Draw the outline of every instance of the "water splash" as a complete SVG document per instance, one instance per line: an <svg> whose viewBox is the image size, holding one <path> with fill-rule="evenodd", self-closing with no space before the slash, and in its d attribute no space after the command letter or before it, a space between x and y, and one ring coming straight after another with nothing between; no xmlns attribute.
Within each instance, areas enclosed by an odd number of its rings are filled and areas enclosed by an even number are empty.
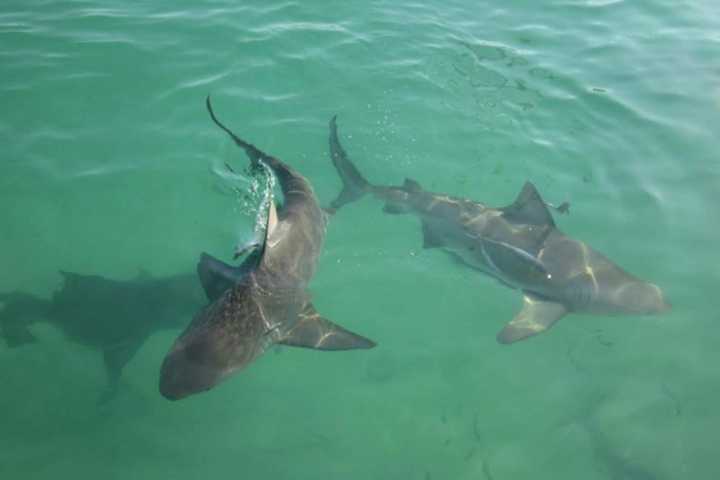
<svg viewBox="0 0 720 480"><path fill-rule="evenodd" d="M236 171L227 163L213 165L212 172L217 180L216 185L219 193L233 197L233 211L240 214L241 218L249 219L253 226L251 239L247 240L247 220L237 222L237 251L242 251L247 244L256 242L264 237L270 207L274 199L275 178L268 166L260 161L260 168L247 167L241 172Z"/></svg>

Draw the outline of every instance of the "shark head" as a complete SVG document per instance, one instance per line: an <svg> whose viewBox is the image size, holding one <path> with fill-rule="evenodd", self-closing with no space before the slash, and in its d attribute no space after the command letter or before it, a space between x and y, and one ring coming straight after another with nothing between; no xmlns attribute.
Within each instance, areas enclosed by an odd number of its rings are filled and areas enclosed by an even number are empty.
<svg viewBox="0 0 720 480"><path fill-rule="evenodd" d="M646 282L623 271L616 266L607 263L604 270L597 269L594 274L584 273L573 278L563 293L564 300L571 310L596 314L613 315L646 315L659 314L670 310L671 306L660 288L655 284Z"/></svg>
<svg viewBox="0 0 720 480"><path fill-rule="evenodd" d="M668 311L671 307L660 288L654 284L638 280L620 285L611 292L610 299L623 313L643 315L648 314L656 314Z"/></svg>
<svg viewBox="0 0 720 480"><path fill-rule="evenodd" d="M191 324L175 342L164 360L161 368L159 389L162 395L171 400L176 400L211 389L233 373L244 368L255 360L265 349L268 345L265 325L259 308L252 298L252 288L243 285L227 291L217 300L199 312Z"/></svg>

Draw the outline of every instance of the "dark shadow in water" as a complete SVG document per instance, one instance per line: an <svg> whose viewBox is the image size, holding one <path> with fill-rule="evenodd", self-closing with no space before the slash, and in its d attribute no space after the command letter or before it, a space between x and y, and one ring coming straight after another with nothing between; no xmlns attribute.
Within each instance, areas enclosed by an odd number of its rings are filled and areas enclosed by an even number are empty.
<svg viewBox="0 0 720 480"><path fill-rule="evenodd" d="M195 274L180 275L158 278L143 274L132 280L113 280L97 275L84 275L62 271L63 285L49 300L21 292L0 293L0 333L9 347L15 348L37 341L30 329L31 325L38 322L47 322L58 328L72 341L101 351L108 376L108 388L99 398L100 403L108 402L116 395L123 368L133 357L150 335L163 329L181 329L188 323L195 311L207 302Z"/></svg>

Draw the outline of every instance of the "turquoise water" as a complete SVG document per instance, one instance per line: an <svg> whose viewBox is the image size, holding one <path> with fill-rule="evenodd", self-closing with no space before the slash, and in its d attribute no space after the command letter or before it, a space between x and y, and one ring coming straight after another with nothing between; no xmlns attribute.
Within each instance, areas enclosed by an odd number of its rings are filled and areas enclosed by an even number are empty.
<svg viewBox="0 0 720 480"><path fill-rule="evenodd" d="M382 214L380 202L365 198L334 216L312 288L313 302L324 315L379 342L375 350L333 353L285 348L270 353L213 391L177 402L166 401L157 391L159 365L180 329L153 333L126 367L116 399L105 405L96 403L107 382L99 351L72 341L46 322L31 327L39 342L16 348L0 345L0 476L27 479L65 478L482 479L719 479L717 366L720 362L717 306L720 170L716 157L720 106L720 9L712 1L407 2L192 2L4 1L0 9L0 131L0 291L22 291L47 299L61 286L58 269L130 281L141 271L156 278L192 272L201 250L230 261L234 245L252 230L252 216L215 173L224 161L242 168L248 161L210 121L202 103L211 92L219 116L243 137L291 164L311 180L323 204L334 198L340 184L328 157L327 122L336 113L345 148L370 181L397 185L409 176L427 188L500 206L511 202L526 179L534 182L549 203L571 202L570 215L555 217L560 229L596 248L630 271L663 287L674 307L670 313L648 317L568 316L545 334L511 346L497 345L495 335L520 307L520 294L449 260L441 251L423 250L417 218Z"/></svg>

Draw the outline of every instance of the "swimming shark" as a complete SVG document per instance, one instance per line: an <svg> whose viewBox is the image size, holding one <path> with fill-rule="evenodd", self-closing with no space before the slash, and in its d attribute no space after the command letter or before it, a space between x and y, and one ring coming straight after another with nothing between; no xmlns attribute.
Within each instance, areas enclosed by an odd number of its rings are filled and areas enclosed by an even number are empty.
<svg viewBox="0 0 720 480"><path fill-rule="evenodd" d="M523 293L522 310L497 334L497 340L505 345L545 332L568 313L635 315L662 313L670 308L659 286L644 281L629 273L583 242L569 237L558 229L548 208L533 184L526 182L516 200L508 206L496 208L472 200L426 191L415 181L407 178L402 186L377 186L368 182L350 160L338 137L336 116L330 120L329 146L331 159L342 181L342 190L330 206L333 211L368 194L385 202L383 211L389 214L414 213L421 221L424 248L442 248L466 264Z"/></svg>
<svg viewBox="0 0 720 480"><path fill-rule="evenodd" d="M0 293L0 333L9 347L19 347L37 341L30 328L34 323L47 322L58 328L72 341L101 350L108 377L109 389L101 396L101 401L108 401L116 392L124 366L128 363L150 335L158 331L168 329L180 329L187 325L196 309L208 302L195 274L182 274L165 277L154 277L144 273L131 280L116 280L97 275L87 275L61 271L62 285L49 300L19 291Z"/></svg>
<svg viewBox="0 0 720 480"><path fill-rule="evenodd" d="M280 160L263 152L240 138L218 120L207 97L206 106L213 122L230 136L249 158L253 169L268 169L277 179L284 198L282 206L276 206L270 196L263 241L247 248L247 255L240 266L233 267L205 253L201 255L196 271L212 303L199 311L191 323L175 342L161 365L159 391L168 399L175 400L210 389L226 378L248 366L273 344L278 344L324 350L368 349L376 346L373 341L349 331L321 316L312 304L307 288L314 274L325 236L327 215L320 207L310 183L303 176Z"/></svg>

